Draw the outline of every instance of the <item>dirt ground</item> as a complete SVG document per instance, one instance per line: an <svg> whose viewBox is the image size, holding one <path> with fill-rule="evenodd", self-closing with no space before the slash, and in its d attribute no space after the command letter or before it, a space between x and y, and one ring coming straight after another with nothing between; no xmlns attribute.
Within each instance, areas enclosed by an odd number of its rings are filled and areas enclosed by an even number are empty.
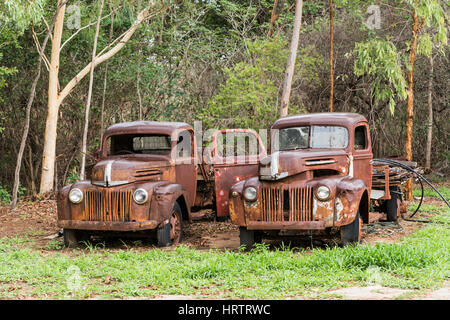
<svg viewBox="0 0 450 320"><path fill-rule="evenodd" d="M0 238L23 237L32 238L32 247L43 252L48 252L56 250L47 245L52 241L62 242L60 230L57 225L55 200L45 200L32 202L21 201L14 210L0 206ZM217 249L239 250L239 229L230 222L215 222L213 210L203 210L193 214L193 223L185 225L183 241L183 245L202 250ZM408 221L399 218L397 223L387 222L385 214L371 212L370 223L363 226L363 244L374 244L380 242L396 242L427 224ZM348 299L361 299L370 300L393 299L406 295L409 291L376 286L344 288L329 292L342 295ZM137 250L148 250L156 247L156 239L124 239L120 240L94 238L92 243L102 242L105 248L112 251L131 247ZM333 239L324 239L308 236L301 240L295 240L290 243L290 247L316 248L325 247L334 244ZM419 299L431 299L450 300L450 284L446 284L442 289L428 293ZM441 200L429 197L424 197L424 204L444 205ZM280 246L289 239L280 239L278 240L263 240L272 246ZM413 218L418 219L424 219L420 212ZM70 254L70 249L57 249L59 250ZM174 297L168 296L163 299L174 299ZM178 299L191 299L186 296ZM409 216L411 211L404 215Z"/></svg>

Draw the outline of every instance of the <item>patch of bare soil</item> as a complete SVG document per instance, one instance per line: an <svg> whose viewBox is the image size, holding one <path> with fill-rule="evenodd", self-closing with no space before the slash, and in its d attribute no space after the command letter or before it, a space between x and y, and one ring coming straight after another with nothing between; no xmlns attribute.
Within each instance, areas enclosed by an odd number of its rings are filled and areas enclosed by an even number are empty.
<svg viewBox="0 0 450 320"><path fill-rule="evenodd" d="M0 206L0 238L9 237L7 238L18 237L30 237L39 240L45 240L44 237L57 233L59 230L56 223L57 219L56 208L56 200L44 200L42 201L31 202L23 201L19 202L15 209L12 210L8 207Z"/></svg>

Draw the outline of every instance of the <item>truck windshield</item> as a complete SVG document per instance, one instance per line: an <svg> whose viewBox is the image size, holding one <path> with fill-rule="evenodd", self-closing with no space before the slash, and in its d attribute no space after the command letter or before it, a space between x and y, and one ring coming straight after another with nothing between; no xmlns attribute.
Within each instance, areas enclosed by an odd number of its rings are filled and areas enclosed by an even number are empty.
<svg viewBox="0 0 450 320"><path fill-rule="evenodd" d="M345 127L335 126L302 126L298 127L283 128L279 130L279 150L281 151L312 148L345 148L348 144L348 132Z"/></svg>
<svg viewBox="0 0 450 320"><path fill-rule="evenodd" d="M171 148L170 140L170 136L164 135L127 134L125 135L118 135L112 136L108 138L106 147L108 151L108 155L135 154L150 154L165 155L170 154Z"/></svg>

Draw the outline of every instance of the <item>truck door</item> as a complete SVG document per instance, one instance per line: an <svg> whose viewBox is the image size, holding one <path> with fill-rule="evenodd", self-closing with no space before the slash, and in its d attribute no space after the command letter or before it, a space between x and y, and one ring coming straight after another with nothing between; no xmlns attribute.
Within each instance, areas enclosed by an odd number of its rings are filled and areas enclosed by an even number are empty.
<svg viewBox="0 0 450 320"><path fill-rule="evenodd" d="M267 155L266 150L260 136L254 130L248 129L227 129L216 131L212 137L212 153L211 158L214 172L216 203L217 217L225 217L229 215L228 203L230 187L238 182L258 175L258 168L259 160Z"/></svg>
<svg viewBox="0 0 450 320"><path fill-rule="evenodd" d="M353 174L355 178L358 178L364 181L370 190L372 182L372 168L371 161L373 157L371 146L370 136L367 123L360 123L355 126L354 132L353 147L352 154L353 152L353 162L354 170Z"/></svg>
<svg viewBox="0 0 450 320"><path fill-rule="evenodd" d="M176 182L182 185L188 193L189 199L187 199L187 205L191 207L194 203L197 183L197 173L198 167L195 160L196 152L194 135L192 131L188 130L183 130L177 133L177 140L172 142L176 144L174 145L173 150L176 153L172 156L175 161L175 166Z"/></svg>

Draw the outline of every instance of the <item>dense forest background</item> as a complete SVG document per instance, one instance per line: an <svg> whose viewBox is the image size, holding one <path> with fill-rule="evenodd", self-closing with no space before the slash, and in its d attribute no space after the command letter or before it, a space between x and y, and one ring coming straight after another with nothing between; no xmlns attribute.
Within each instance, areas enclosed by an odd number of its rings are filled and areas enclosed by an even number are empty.
<svg viewBox="0 0 450 320"><path fill-rule="evenodd" d="M117 122L138 120L183 121L192 124L196 120L203 120L203 129L232 127L267 128L278 118L282 85L292 32L295 4L294 0L278 0L274 10L274 0L194 0L188 1L166 1L164 11L140 25L132 37L116 55L95 68L88 136L88 164L93 162L92 152L99 144L102 128ZM343 0L334 2L334 112L360 112L370 121L375 157L403 156L407 100L397 91L376 92L379 87L390 83L372 73L358 70L361 45L379 40L388 41L391 51L377 51L380 66L392 51L405 81L408 64L403 62L408 55L411 36L411 24L407 7L412 1L383 1ZM42 44L56 9L56 1L46 0L24 1L0 0L0 195L6 197L11 193L17 156L24 126L27 102L39 57L37 43ZM427 139L429 110L429 93L432 99L433 131L431 166L434 171L449 175L449 146L449 49L447 45L434 45L436 34L432 25L425 24L420 34L419 47L414 70L414 103L413 160L424 166ZM305 0L296 65L288 113L328 112L330 95L330 24L329 1ZM79 178L81 152L89 77L85 77L59 108L56 151L55 189ZM59 80L61 88L91 61L100 1L68 1L67 5L79 10L80 25L76 25L77 10L66 9L62 41L64 45L60 54ZM31 111L30 126L21 169L19 194L38 194L41 168L48 95L48 62L44 60ZM105 0L97 44L99 52L132 25L145 1ZM380 25L372 29L367 21L373 18L368 10L370 4L379 7ZM448 13L447 1L430 1L439 5ZM50 57L51 41L44 52ZM387 73L395 68L386 63Z"/></svg>

